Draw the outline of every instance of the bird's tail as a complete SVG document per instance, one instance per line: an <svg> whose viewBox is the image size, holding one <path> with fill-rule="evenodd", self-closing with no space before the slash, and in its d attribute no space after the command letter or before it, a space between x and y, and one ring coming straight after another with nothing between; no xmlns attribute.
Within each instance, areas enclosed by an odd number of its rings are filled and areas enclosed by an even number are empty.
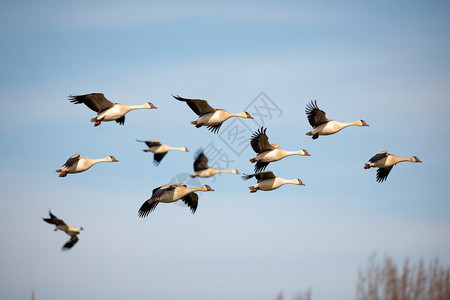
<svg viewBox="0 0 450 300"><path fill-rule="evenodd" d="M191 124L196 125L197 125L197 121L192 121Z"/></svg>
<svg viewBox="0 0 450 300"><path fill-rule="evenodd" d="M90 121L91 122L97 122L97 117L93 117L95 118L91 118Z"/></svg>
<svg viewBox="0 0 450 300"><path fill-rule="evenodd" d="M308 132L305 134L308 136L312 136L312 134L313 136L312 131Z"/></svg>
<svg viewBox="0 0 450 300"><path fill-rule="evenodd" d="M62 169L59 169L55 170L55 172L60 173L62 172Z"/></svg>

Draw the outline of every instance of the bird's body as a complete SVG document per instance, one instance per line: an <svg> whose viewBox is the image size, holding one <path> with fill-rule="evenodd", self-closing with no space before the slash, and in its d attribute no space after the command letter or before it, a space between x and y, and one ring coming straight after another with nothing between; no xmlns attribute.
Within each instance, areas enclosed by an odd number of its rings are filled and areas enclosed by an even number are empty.
<svg viewBox="0 0 450 300"><path fill-rule="evenodd" d="M54 231L60 230L64 232L68 235L70 236L70 240L65 243L62 248L62 250L67 250L71 248L78 242L78 238L77 236L83 228L84 227L73 228L70 224L66 224L63 220L58 218L49 211L50 218L43 218L44 221L50 224L56 225L55 226Z"/></svg>
<svg viewBox="0 0 450 300"><path fill-rule="evenodd" d="M169 151L173 150L185 152L189 152L187 148L185 147L175 147L169 146L165 144L161 144L158 140L147 140L149 141L135 140L139 142L144 142L150 148L142 150L145 152L150 152L154 153L154 165L158 165L167 153Z"/></svg>
<svg viewBox="0 0 450 300"><path fill-rule="evenodd" d="M294 179L290 180L275 176L272 171L268 171L247 175L242 176L243 180L247 180L253 177L255 177L258 183L249 187L251 194L259 190L268 191L274 190L285 184L289 184L302 185L304 186L303 182L299 179Z"/></svg>
<svg viewBox="0 0 450 300"><path fill-rule="evenodd" d="M382 182L386 180L393 166L400 162L408 162L419 163L423 162L416 156L414 156L407 158L402 158L390 153L386 150L378 153L369 159L369 163L365 163L364 169L369 169L372 167L378 168L376 178L377 182Z"/></svg>
<svg viewBox="0 0 450 300"><path fill-rule="evenodd" d="M279 148L279 144L270 144L267 137L266 132L266 128L261 127L259 130L254 133L252 137L250 142L253 149L257 154L255 157L250 159L250 162L255 163L256 161L255 169L254 167L255 172L260 172L264 170L270 162L274 162L284 158L288 156L294 155L311 156L307 151L303 149L296 151L289 151Z"/></svg>
<svg viewBox="0 0 450 300"><path fill-rule="evenodd" d="M212 167L208 166L208 160L204 153L202 149L198 149L200 150L197 150L194 156L194 163L193 165L194 169L194 173L189 176L194 177L202 177L204 178L213 176L220 173L226 173L239 174L238 170L237 169L227 170L219 170Z"/></svg>
<svg viewBox="0 0 450 300"><path fill-rule="evenodd" d="M197 120L190 122L198 128L203 126L207 126L209 130L210 130L214 133L218 132L223 122L232 117L236 117L247 118L253 119L248 112L235 113L231 113L223 109L216 109L212 107L208 104L206 100L198 99L189 99L183 98L179 96L172 96L176 99L180 101L186 102L188 105L199 117Z"/></svg>
<svg viewBox="0 0 450 300"><path fill-rule="evenodd" d="M312 131L306 133L306 135L310 136L314 139L316 139L321 135L330 135L336 133L349 126L370 126L363 120L359 120L354 122L350 122L346 123L333 120L326 119L326 113L318 108L317 101L311 101L307 106L305 111L307 115L308 120L313 129Z"/></svg>
<svg viewBox="0 0 450 300"><path fill-rule="evenodd" d="M125 114L132 110L141 109L157 109L152 103L148 102L141 105L130 105L118 103L114 103L105 98L102 93L92 93L83 95L69 96L69 101L76 104L84 104L97 113L98 115L90 120L91 122L95 122L94 126L98 126L102 122L115 121L121 125L123 125L125 121Z"/></svg>
<svg viewBox="0 0 450 300"><path fill-rule="evenodd" d="M152 211L153 211L160 202L166 203L170 203L175 202L181 199L185 203L190 207L192 213L195 213L198 205L198 195L194 192L201 191L215 191L207 185L204 185L200 187L188 188L185 184L179 183L177 184L167 184L154 189L151 198L144 202L141 207L138 213L138 217L145 217Z"/></svg>
<svg viewBox="0 0 450 300"><path fill-rule="evenodd" d="M78 173L86 171L94 165L101 162L117 162L119 161L112 156L104 157L106 158L93 159L85 157L80 157L80 153L75 153L77 154L72 155L61 168L56 170L60 177L65 177L69 173Z"/></svg>

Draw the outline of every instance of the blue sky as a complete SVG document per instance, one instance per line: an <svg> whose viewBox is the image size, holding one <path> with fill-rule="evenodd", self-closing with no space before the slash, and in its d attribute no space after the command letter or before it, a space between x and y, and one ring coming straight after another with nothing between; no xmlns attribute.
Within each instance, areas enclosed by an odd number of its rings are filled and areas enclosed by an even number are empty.
<svg viewBox="0 0 450 300"><path fill-rule="evenodd" d="M106 1L66 3L59 1L3 1L0 5L0 47L1 169L2 199L0 203L0 299L25 299L35 290L36 299L236 299L274 299L281 290L287 298L311 288L313 299L355 299L357 272L374 252L391 255L396 261L439 258L443 265L450 265L450 206L447 179L449 174L447 113L450 107L449 8L447 1L378 1L374 3L359 1L254 1L200 2ZM168 183L177 175L192 172L192 156L197 148L213 145L242 173L251 173L254 167L247 160L255 155L249 146L233 153L224 125L219 136L190 125L196 116L186 105L173 99L171 95L207 99L212 106L238 112L248 108L252 114L263 99L274 102L279 109L274 116L226 123L251 133L264 122L271 142L289 150L307 149L311 157L289 157L268 166L275 174L288 179L301 178L306 187L289 185L272 192L247 193L250 183L231 173L200 181L217 191L202 194L197 212L193 216L188 208L175 204L162 204L146 219L137 218L137 211L155 187ZM159 110L129 112L124 126L106 122L95 129L89 119L96 115L85 106L70 104L67 95L101 92L114 103L141 104L150 100ZM347 122L364 119L371 127L350 127L335 135L312 140L304 134L311 129L304 113L305 105L314 98L329 118ZM375 182L375 169L363 170L364 162L383 149L404 157L417 155L424 163L396 165L384 184ZM98 165L86 172L61 178L53 171L76 152L94 158L114 155L120 163ZM74 226L84 226L79 243L67 253L59 250L68 237L40 220L48 215L48 209ZM157 168L152 163L152 158L135 139L157 139L172 146L186 146L191 152L170 152Z"/></svg>

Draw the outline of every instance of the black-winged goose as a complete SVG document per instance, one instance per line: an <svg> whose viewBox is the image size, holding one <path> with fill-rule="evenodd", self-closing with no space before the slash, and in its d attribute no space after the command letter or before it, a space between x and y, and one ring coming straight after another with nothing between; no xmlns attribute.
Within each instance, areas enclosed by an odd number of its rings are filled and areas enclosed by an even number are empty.
<svg viewBox="0 0 450 300"><path fill-rule="evenodd" d="M248 175L244 174L242 177L243 180L247 180L253 177L255 177L258 183L249 187L251 193L257 192L258 190L269 191L274 190L285 184L306 185L299 179L294 179L290 180L284 179L280 177L275 176L272 171L262 172Z"/></svg>
<svg viewBox="0 0 450 300"><path fill-rule="evenodd" d="M69 95L69 101L76 104L84 104L92 110L98 113L98 115L90 120L91 122L95 122L94 126L98 126L102 123L100 122L115 121L121 125L123 125L125 121L125 114L132 110L139 109L154 109L158 108L151 103L147 102L141 105L129 105L111 102L101 93L89 93L91 94L79 95Z"/></svg>
<svg viewBox="0 0 450 300"><path fill-rule="evenodd" d="M206 100L196 99L188 99L177 96L172 96L176 99L180 101L186 102L187 104L199 117L196 121L193 121L190 123L194 125L198 128L203 126L207 126L210 131L214 133L218 132L223 122L232 117L237 117L254 119L248 112L236 113L231 113L223 109L216 109L212 107L208 104Z"/></svg>
<svg viewBox="0 0 450 300"><path fill-rule="evenodd" d="M287 151L281 148L280 149L278 144L270 144L266 132L267 128L262 127L252 135L250 143L253 149L257 154L257 156L250 159L250 162L256 163L254 170L256 172L260 172L264 170L270 162L274 162L284 158L291 155L295 155L310 156L310 154L304 149L296 151Z"/></svg>
<svg viewBox="0 0 450 300"><path fill-rule="evenodd" d="M97 163L104 162L117 162L119 161L113 157L115 156L109 156L104 158L94 159L83 157L80 158L80 153L76 153L69 158L62 166L62 168L56 170L57 173L60 173L58 177L65 177L69 173L79 173L87 170Z"/></svg>
<svg viewBox="0 0 450 300"><path fill-rule="evenodd" d="M160 202L167 203L171 203L179 200L180 199L187 205L188 205L192 213L195 213L198 205L198 195L194 192L201 191L215 191L208 185L204 185L200 187L188 188L184 183L170 184L170 183L153 189L151 198L144 202L141 207L137 215L142 218L147 217L149 213L153 211Z"/></svg>
<svg viewBox="0 0 450 300"><path fill-rule="evenodd" d="M150 152L154 153L154 162L153 160L154 165L158 166L161 161L167 153L168 151L175 150L185 152L189 152L187 148L185 147L172 147L165 144L161 144L160 141L156 140L149 140L145 141L143 140L139 140L135 140L139 142L144 142L149 148L147 149L143 149L144 152Z"/></svg>
<svg viewBox="0 0 450 300"><path fill-rule="evenodd" d="M210 177L219 173L226 173L239 174L238 170L237 169L227 170L219 170L212 167L208 166L208 158L206 157L202 148L199 148L194 155L194 164L193 162L194 173L190 175L190 176L194 178L197 177Z"/></svg>
<svg viewBox="0 0 450 300"><path fill-rule="evenodd" d="M350 126L370 126L363 120L359 120L354 122L344 123L334 120L330 120L326 118L326 113L318 108L317 101L311 101L306 107L305 111L307 115L308 120L310 124L314 129L311 131L306 133L306 135L310 136L314 139L316 139L321 135L330 135L338 132L344 128Z"/></svg>
<svg viewBox="0 0 450 300"><path fill-rule="evenodd" d="M376 181L381 183L386 180L393 166L400 162L408 161L415 163L423 163L417 156L413 156L408 158L402 158L390 153L386 150L378 153L371 158L370 158L368 163L365 163L364 169L370 169L371 167L375 167L379 168L376 175Z"/></svg>
<svg viewBox="0 0 450 300"><path fill-rule="evenodd" d="M43 218L44 221L50 224L55 225L54 231L60 230L63 231L70 236L70 240L65 243L62 248L63 251L71 249L78 241L78 237L77 236L80 232L81 230L85 230L81 227L75 228L70 225L65 223L62 219L57 218L56 216L52 214L50 210L49 211L50 218Z"/></svg>

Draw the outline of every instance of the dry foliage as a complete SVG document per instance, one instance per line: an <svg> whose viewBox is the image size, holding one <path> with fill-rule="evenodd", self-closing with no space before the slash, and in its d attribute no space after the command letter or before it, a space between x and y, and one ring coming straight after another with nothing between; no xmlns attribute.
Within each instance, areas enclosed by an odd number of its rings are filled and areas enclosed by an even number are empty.
<svg viewBox="0 0 450 300"><path fill-rule="evenodd" d="M446 268L439 266L438 258L430 262L427 267L421 259L417 265L411 265L407 258L400 270L390 257L385 257L383 263L376 263L375 259L376 255L373 255L369 260L368 266L364 269L360 269L358 274L357 295L358 300L450 300L450 267Z"/></svg>

